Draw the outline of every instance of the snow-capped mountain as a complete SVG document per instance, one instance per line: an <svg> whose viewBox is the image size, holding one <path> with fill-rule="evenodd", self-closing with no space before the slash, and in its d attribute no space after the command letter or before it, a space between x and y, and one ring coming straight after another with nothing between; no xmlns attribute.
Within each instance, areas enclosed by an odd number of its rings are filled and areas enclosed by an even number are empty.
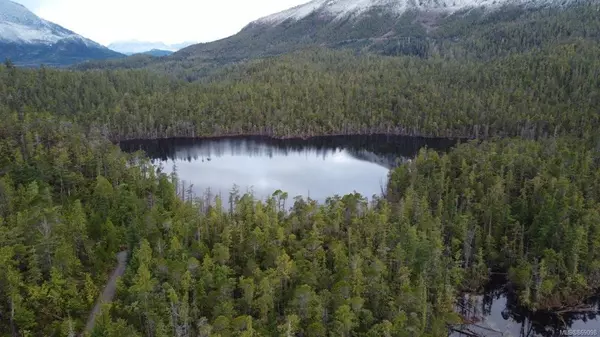
<svg viewBox="0 0 600 337"><path fill-rule="evenodd" d="M363 13L376 10L398 15L402 14L408 10L435 11L450 13L465 9L483 7L492 8L497 8L507 5L516 5L539 6L555 4L565 5L573 1L569 0L563 1L549 0L314 0L305 4L277 13L268 16L255 21L256 24L278 24L288 20L300 20L314 14L324 17L328 17L340 19L355 16L359 16Z"/></svg>
<svg viewBox="0 0 600 337"><path fill-rule="evenodd" d="M182 48L186 47L195 43L196 42L186 42L178 44L166 44L162 42L150 42L133 40L131 41L120 41L112 43L108 46L109 49L128 55L136 54L141 53L147 53L153 50L174 52Z"/></svg>
<svg viewBox="0 0 600 337"><path fill-rule="evenodd" d="M424 57L438 51L440 47L460 43L473 38L478 32L488 34L486 38L495 39L497 29L505 29L508 24L526 30L537 29L544 32L551 32L544 26L552 26L556 20L569 20L565 24L579 26L583 23L577 21L579 11L592 11L596 13L600 8L600 0L314 0L307 3L257 20L249 24L237 34L219 41L191 46L175 53L176 58L212 60L235 62L247 59L278 55L313 46L351 49L393 55L412 55ZM547 39L556 39L556 34L548 33ZM460 48L472 48L466 45Z"/></svg>
<svg viewBox="0 0 600 337"><path fill-rule="evenodd" d="M10 58L15 64L32 65L44 63L51 65L64 65L91 59L100 59L123 56L120 54L112 51L97 43L49 21L40 18L23 6L10 0L0 0L0 59Z"/></svg>
<svg viewBox="0 0 600 337"><path fill-rule="evenodd" d="M84 38L60 26L42 19L38 17L23 6L17 3L7 0L0 0L0 41L4 42L34 44L44 44L49 45L54 44L63 39L68 39L79 40L87 45L100 47L100 45L90 40Z"/></svg>

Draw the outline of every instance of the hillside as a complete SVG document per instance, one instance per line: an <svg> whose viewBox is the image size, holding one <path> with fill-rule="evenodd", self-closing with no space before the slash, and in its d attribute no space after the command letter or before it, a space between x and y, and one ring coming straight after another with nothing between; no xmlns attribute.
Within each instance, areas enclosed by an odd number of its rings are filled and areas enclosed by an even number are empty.
<svg viewBox="0 0 600 337"><path fill-rule="evenodd" d="M270 16L251 23L236 35L219 41L189 46L164 59L135 59L87 64L79 69L147 68L188 80L195 80L205 76L223 65L259 58L279 55L316 46L338 49L347 49L393 56L411 55L423 58L440 57L448 59L472 59L487 60L554 44L572 41L578 38L600 40L600 3L596 1L567 2L568 5L550 5L546 2L534 2L527 4L514 3L492 8L479 7L475 8L447 10L415 7L401 12L387 10L379 7L370 8L352 16L334 17L313 12L299 18L275 21Z"/></svg>

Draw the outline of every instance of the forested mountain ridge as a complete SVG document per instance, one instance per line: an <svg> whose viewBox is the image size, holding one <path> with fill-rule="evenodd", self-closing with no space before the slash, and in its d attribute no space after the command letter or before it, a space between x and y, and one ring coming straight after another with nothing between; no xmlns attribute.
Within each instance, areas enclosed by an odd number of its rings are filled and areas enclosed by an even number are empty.
<svg viewBox="0 0 600 337"><path fill-rule="evenodd" d="M564 6L543 6L530 8L516 5L509 5L493 10L479 8L457 11L452 13L411 10L398 14L376 9L362 13L356 17L334 20L313 13L298 20L287 20L276 25L257 23L251 23L236 35L214 42L192 45L164 59L136 58L80 65L80 69L146 68L188 80L196 80L209 74L223 65L264 57L280 55L316 46L389 55L413 55L423 58L439 57L457 60L488 60L518 52L524 52L559 43L566 43L578 38L597 40L600 35L600 1L576 1Z"/></svg>

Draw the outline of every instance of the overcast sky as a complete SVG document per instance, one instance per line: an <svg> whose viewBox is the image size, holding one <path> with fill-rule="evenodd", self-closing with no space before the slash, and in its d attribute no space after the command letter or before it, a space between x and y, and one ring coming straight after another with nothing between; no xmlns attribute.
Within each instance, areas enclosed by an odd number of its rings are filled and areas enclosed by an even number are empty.
<svg viewBox="0 0 600 337"><path fill-rule="evenodd" d="M187 41L208 42L235 34L248 23L261 17L307 2L309 0L13 0L24 5L40 17L58 24L79 34L105 45L115 41L136 40L171 44Z"/></svg>

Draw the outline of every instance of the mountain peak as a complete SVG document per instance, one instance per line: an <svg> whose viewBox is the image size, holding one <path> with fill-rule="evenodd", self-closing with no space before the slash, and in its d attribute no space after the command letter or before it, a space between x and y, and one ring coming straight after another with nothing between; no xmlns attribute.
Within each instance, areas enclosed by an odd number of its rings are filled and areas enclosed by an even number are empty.
<svg viewBox="0 0 600 337"><path fill-rule="evenodd" d="M17 23L24 22L28 21L32 23L39 19L38 17L22 5L9 0L0 0L0 21L5 22Z"/></svg>
<svg viewBox="0 0 600 337"><path fill-rule="evenodd" d="M98 46L95 42L86 39L65 28L40 18L26 8L22 5L9 0L0 0L0 41L7 43L43 44L48 45L54 44L64 39L77 40L89 46Z"/></svg>
<svg viewBox="0 0 600 337"><path fill-rule="evenodd" d="M123 55L111 51L102 46L71 31L37 16L22 5L9 0L0 0L0 59L10 58L18 64L35 65L41 63L69 64L90 58L118 57Z"/></svg>
<svg viewBox="0 0 600 337"><path fill-rule="evenodd" d="M314 0L305 4L259 19L257 23L280 23L287 20L300 20L312 14L316 14L327 17L341 18L360 14L372 10L379 9L388 12L400 14L409 8L417 8L421 7L428 8L443 7L446 5L440 4L448 0ZM479 1L483 2L488 0L471 0L471 2L475 2ZM463 3L466 0L456 0Z"/></svg>

